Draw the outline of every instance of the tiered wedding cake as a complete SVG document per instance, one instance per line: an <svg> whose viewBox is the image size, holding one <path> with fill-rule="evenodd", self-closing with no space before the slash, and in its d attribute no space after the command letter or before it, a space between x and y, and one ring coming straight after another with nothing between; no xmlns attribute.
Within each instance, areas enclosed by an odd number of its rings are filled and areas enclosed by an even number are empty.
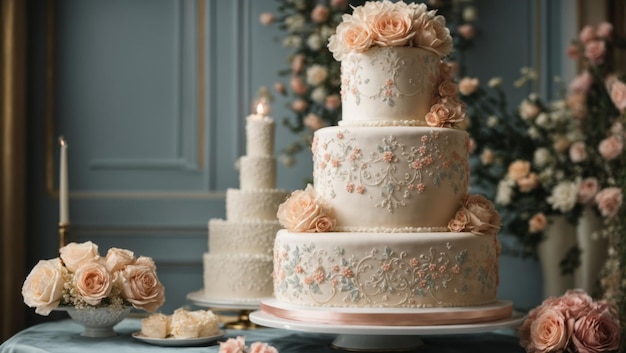
<svg viewBox="0 0 626 353"><path fill-rule="evenodd" d="M239 159L240 189L227 189L226 194L226 219L212 219L208 222L209 232L209 252L203 255L204 271L204 296L210 300L229 302L254 302L272 296L272 250L276 233L281 227L276 218L277 207L290 194L286 191L276 189L276 160L273 154L274 146L274 120L262 114L263 109L261 104L257 113L246 117L246 155Z"/></svg>
<svg viewBox="0 0 626 353"><path fill-rule="evenodd" d="M499 305L497 299L500 219L491 202L482 196L469 194L468 134L462 128L466 110L458 98L450 67L441 60L452 48L451 39L443 18L423 5L384 2L367 2L345 17L330 40L329 48L341 63L342 121L336 126L316 130L312 144L314 184L295 192L279 207L278 218L286 229L278 231L274 251L274 300L264 303L263 310L275 315L298 320L381 324L370 309L387 309L414 316L386 317L385 325L476 322L511 317L511 303ZM423 308L446 308L446 314L426 317L418 315ZM368 314L361 317L351 316L338 309L353 309ZM466 308L484 306L479 315Z"/></svg>

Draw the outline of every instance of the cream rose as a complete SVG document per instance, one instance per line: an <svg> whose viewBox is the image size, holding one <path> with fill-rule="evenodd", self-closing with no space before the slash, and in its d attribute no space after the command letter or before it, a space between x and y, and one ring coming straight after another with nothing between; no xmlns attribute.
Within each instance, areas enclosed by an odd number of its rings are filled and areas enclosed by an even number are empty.
<svg viewBox="0 0 626 353"><path fill-rule="evenodd" d="M426 115L425 119L427 124L432 127L443 127L447 123L451 113L447 106L443 104L439 103L433 105L430 110Z"/></svg>
<svg viewBox="0 0 626 353"><path fill-rule="evenodd" d="M315 131L319 129L324 127L325 125L324 121L316 114L312 113L309 113L303 120L303 124L308 128L313 131Z"/></svg>
<svg viewBox="0 0 626 353"><path fill-rule="evenodd" d="M373 43L373 39L369 28L365 22L356 19L352 16L345 14L342 19L344 20L337 26L336 33L330 36L328 47L337 61L341 61L347 54L353 51L358 52L362 52L369 48Z"/></svg>
<svg viewBox="0 0 626 353"><path fill-rule="evenodd" d="M585 143L581 141L577 141L570 146L569 151L569 156L571 161L575 163L578 163L583 161L587 159L586 147Z"/></svg>
<svg viewBox="0 0 626 353"><path fill-rule="evenodd" d="M330 231L334 228L334 221L330 215L330 209L319 197L310 183L305 190L300 190L294 191L288 199L279 206L277 213L278 219L283 226L290 231L295 232L314 232L319 230Z"/></svg>
<svg viewBox="0 0 626 353"><path fill-rule="evenodd" d="M530 336L531 343L538 352L555 352L564 350L569 340L569 334L564 317L560 311L549 307L540 312L530 326Z"/></svg>
<svg viewBox="0 0 626 353"><path fill-rule="evenodd" d="M460 80L458 86L459 91L461 95L466 96L467 96L475 92L478 88L480 83L478 78L473 78L465 77Z"/></svg>
<svg viewBox="0 0 626 353"><path fill-rule="evenodd" d="M413 39L414 44L419 47L432 51L440 57L443 57L449 54L453 50L453 45L449 30L446 26L444 17L439 15L432 18L429 13L425 13L421 17L414 21L413 25L417 34Z"/></svg>
<svg viewBox="0 0 626 353"><path fill-rule="evenodd" d="M117 248L110 248L107 253L105 260L105 265L108 271L112 273L121 270L125 266L134 262L135 260L134 253L129 250Z"/></svg>
<svg viewBox="0 0 626 353"><path fill-rule="evenodd" d="M149 266L141 265L128 265L123 269L121 278L122 286L122 297L136 308L152 312L159 308L165 302L164 288L158 279L155 270Z"/></svg>
<svg viewBox="0 0 626 353"><path fill-rule="evenodd" d="M133 264L136 265L146 266L150 268L155 271L156 271L156 266L152 258L151 257L141 256L137 258Z"/></svg>
<svg viewBox="0 0 626 353"><path fill-rule="evenodd" d="M113 286L113 278L111 274L104 265L98 262L89 262L81 265L76 271L74 275L74 282L79 294L86 303L93 306L99 305L101 301L109 295Z"/></svg>
<svg viewBox="0 0 626 353"><path fill-rule="evenodd" d="M24 302L27 306L36 308L35 312L40 315L47 316L52 310L58 306L63 297L64 284L63 267L60 258L56 258L49 260L40 260L33 268L27 277L22 287L22 294Z"/></svg>
<svg viewBox="0 0 626 353"><path fill-rule="evenodd" d="M317 86L323 83L327 79L328 75L328 71L325 67L321 65L316 64L311 66L307 70L307 82L313 86Z"/></svg>
<svg viewBox="0 0 626 353"><path fill-rule="evenodd" d="M528 100L524 100L520 105L518 110L519 114L522 118L527 120L535 118L539 113L540 111L539 107L534 103Z"/></svg>
<svg viewBox="0 0 626 353"><path fill-rule="evenodd" d="M567 212L573 209L575 205L578 198L578 187L577 183L573 182L568 182L564 181L557 184L552 191L551 195L547 198L547 202L552 206L552 209L557 210L563 213Z"/></svg>
<svg viewBox="0 0 626 353"><path fill-rule="evenodd" d="M60 257L67 269L71 272L75 272L78 267L82 264L93 260L99 257L98 246L90 241L82 243L75 243L73 242L66 245L60 249Z"/></svg>
<svg viewBox="0 0 626 353"><path fill-rule="evenodd" d="M463 207L457 211L453 219L449 221L448 225L448 229L453 232L460 232L464 231L466 226L469 224L471 215L470 217L469 211Z"/></svg>

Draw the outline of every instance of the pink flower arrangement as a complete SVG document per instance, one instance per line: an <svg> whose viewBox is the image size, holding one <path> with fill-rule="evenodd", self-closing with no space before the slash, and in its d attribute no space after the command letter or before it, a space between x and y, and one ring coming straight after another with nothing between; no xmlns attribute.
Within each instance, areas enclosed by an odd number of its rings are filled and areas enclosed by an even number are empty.
<svg viewBox="0 0 626 353"><path fill-rule="evenodd" d="M539 306L531 310L527 317L518 330L521 345L530 353L566 352L571 353L595 353L617 351L619 347L620 337L620 330L617 307L613 302L603 301L595 301L581 289L574 289L566 292L563 296L548 298Z"/></svg>
<svg viewBox="0 0 626 353"><path fill-rule="evenodd" d="M363 52L374 46L409 46L422 48L433 52L440 57L448 55L452 50L453 44L449 29L445 25L446 21L443 16L436 15L436 11L428 11L424 4L385 1L370 1L361 6L355 8L352 14L344 14L341 23L337 26L336 33L330 37L328 47L336 60L340 61L349 54L354 52L358 53Z"/></svg>
<svg viewBox="0 0 626 353"><path fill-rule="evenodd" d="M156 274L156 266L150 257L135 257L133 252L125 249L113 248L109 249L105 257L101 257L98 252L98 246L90 241L82 243L71 243L61 248L59 258L38 261L27 277L22 288L22 294L26 305L37 308L35 313L46 316L58 306L73 306L80 308L91 306L113 306L117 307L130 306L150 312L157 310L165 302L164 289Z"/></svg>
<svg viewBox="0 0 626 353"><path fill-rule="evenodd" d="M251 344L249 350L246 349L248 348L245 344L245 336L239 336L235 338L230 338L224 342L220 342L219 353L278 353L278 350L274 347L266 343L262 342L255 342Z"/></svg>

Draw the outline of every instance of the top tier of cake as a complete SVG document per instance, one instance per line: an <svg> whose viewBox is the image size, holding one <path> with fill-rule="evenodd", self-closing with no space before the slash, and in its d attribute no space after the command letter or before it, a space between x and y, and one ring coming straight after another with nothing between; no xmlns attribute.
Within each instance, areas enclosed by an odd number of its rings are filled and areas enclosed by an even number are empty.
<svg viewBox="0 0 626 353"><path fill-rule="evenodd" d="M402 125L425 126L425 116L429 111L434 100L435 91L439 78L439 58L433 52L418 48L410 47L374 47L362 53L350 53L341 62L342 121L338 122L340 126L351 126L356 125L367 126Z"/></svg>

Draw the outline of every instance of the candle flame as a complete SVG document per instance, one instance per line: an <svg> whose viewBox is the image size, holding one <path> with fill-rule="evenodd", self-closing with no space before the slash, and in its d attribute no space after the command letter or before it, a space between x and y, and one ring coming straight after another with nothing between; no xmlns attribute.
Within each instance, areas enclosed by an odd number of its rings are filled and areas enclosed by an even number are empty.
<svg viewBox="0 0 626 353"><path fill-rule="evenodd" d="M264 111L264 107L262 103L258 103L256 109L257 114L262 115L263 115Z"/></svg>

